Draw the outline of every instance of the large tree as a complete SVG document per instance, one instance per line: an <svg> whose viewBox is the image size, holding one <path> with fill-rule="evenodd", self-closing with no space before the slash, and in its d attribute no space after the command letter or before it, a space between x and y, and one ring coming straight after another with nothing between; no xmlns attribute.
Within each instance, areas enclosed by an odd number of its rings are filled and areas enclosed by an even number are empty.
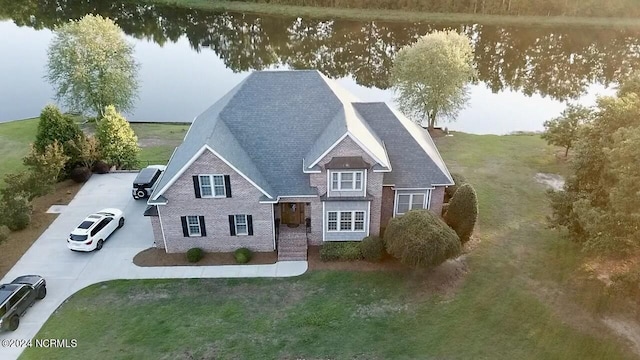
<svg viewBox="0 0 640 360"><path fill-rule="evenodd" d="M126 41L123 32L112 20L96 15L87 15L80 20L72 21L55 29L55 36L48 50L47 79L54 86L57 99L74 111L89 112L101 117L106 106L113 105L120 111L126 111L131 109L137 96L138 83L137 78L138 65L133 58L133 46Z"/></svg>
<svg viewBox="0 0 640 360"><path fill-rule="evenodd" d="M430 130L435 127L438 117L442 116L452 118L463 108L468 100L468 83L473 80L475 73L473 65L473 50L469 38L454 31L436 31L418 39L415 43L406 46L399 50L391 70L391 83L397 95L397 102L402 110L413 117L415 121L422 123L426 117Z"/></svg>

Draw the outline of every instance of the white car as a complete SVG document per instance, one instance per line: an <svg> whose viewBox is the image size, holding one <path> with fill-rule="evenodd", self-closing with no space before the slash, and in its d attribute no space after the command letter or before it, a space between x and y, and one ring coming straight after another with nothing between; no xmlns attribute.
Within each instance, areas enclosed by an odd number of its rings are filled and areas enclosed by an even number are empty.
<svg viewBox="0 0 640 360"><path fill-rule="evenodd" d="M74 251L87 251L100 250L103 244L114 231L124 225L125 219L122 211L114 208L108 208L99 211L86 217L80 225L72 231L67 240L68 248Z"/></svg>

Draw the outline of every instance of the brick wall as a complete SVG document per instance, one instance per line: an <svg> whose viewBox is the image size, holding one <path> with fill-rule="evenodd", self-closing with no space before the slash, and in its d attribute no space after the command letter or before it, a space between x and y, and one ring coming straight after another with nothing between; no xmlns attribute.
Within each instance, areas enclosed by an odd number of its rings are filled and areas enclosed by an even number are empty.
<svg viewBox="0 0 640 360"><path fill-rule="evenodd" d="M162 229L160 224L160 220L159 216L151 216L151 222L154 238L154 244L156 248L160 248L163 249L165 248L164 241L162 234Z"/></svg>
<svg viewBox="0 0 640 360"><path fill-rule="evenodd" d="M438 186L440 187L436 187L431 191L430 210L436 214L436 215L441 216L442 214L442 207L444 199L444 195L445 193L444 191L445 187L443 186Z"/></svg>
<svg viewBox="0 0 640 360"><path fill-rule="evenodd" d="M380 222L381 224L381 235L383 235L384 231L388 223L393 216L395 201L395 192L392 186L384 186L382 192L381 218Z"/></svg>
<svg viewBox="0 0 640 360"><path fill-rule="evenodd" d="M272 211L274 204L259 204L259 198L264 195L240 175L209 151L205 151L175 182L163 195L168 199L168 204L159 207L166 241L167 253L185 252L192 247L199 247L206 251L230 252L242 247L246 247L254 251L273 251L274 247ZM230 176L232 198L195 198L192 176L198 174L222 174ZM243 214L252 215L254 236L230 236L228 215ZM188 215L205 216L207 237L184 237L180 217Z"/></svg>

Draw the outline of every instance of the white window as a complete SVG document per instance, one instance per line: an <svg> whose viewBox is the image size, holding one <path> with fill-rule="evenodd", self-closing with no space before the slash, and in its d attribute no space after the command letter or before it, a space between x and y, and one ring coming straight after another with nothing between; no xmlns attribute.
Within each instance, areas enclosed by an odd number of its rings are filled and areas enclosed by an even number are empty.
<svg viewBox="0 0 640 360"><path fill-rule="evenodd" d="M363 189L363 171L357 171L353 172L331 172L331 190L336 191L359 191Z"/></svg>
<svg viewBox="0 0 640 360"><path fill-rule="evenodd" d="M201 230L199 218L198 216L187 216L188 232L190 237L191 236L201 236Z"/></svg>
<svg viewBox="0 0 640 360"><path fill-rule="evenodd" d="M247 219L246 215L235 215L235 223L236 235L248 235L247 220Z"/></svg>
<svg viewBox="0 0 640 360"><path fill-rule="evenodd" d="M327 214L327 231L335 232L336 231L364 231L365 229L364 225L365 213L364 211L329 211Z"/></svg>
<svg viewBox="0 0 640 360"><path fill-rule="evenodd" d="M224 175L200 175L199 177L200 189L201 197L226 197L226 192L224 179Z"/></svg>
<svg viewBox="0 0 640 360"><path fill-rule="evenodd" d="M397 204L396 211L396 215L402 215L410 210L417 209L424 209L425 198L425 194L398 194Z"/></svg>
<svg viewBox="0 0 640 360"><path fill-rule="evenodd" d="M328 213L328 231L337 231L337 212L333 211L329 212Z"/></svg>

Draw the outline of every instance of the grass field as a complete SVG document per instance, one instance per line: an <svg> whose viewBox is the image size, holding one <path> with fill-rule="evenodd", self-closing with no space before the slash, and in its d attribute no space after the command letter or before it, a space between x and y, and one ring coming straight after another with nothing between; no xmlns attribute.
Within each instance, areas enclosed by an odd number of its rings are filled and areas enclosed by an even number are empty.
<svg viewBox="0 0 640 360"><path fill-rule="evenodd" d="M0 187L4 182L4 175L17 171L23 168L22 158L29 152L29 144L34 141L37 128L37 119L28 119L0 124Z"/></svg>
<svg viewBox="0 0 640 360"><path fill-rule="evenodd" d="M263 14L289 16L298 16L310 18L337 18L370 21L374 20L411 22L410 21L475 23L482 24L507 25L529 25L536 26L559 25L567 25L617 27L640 27L640 19L583 17L549 16L515 16L451 13L426 13L417 11L344 8L305 6L292 6L276 4L244 2L238 1L192 0L140 0L139 2L153 3L179 6L205 10L244 12Z"/></svg>
<svg viewBox="0 0 640 360"><path fill-rule="evenodd" d="M424 281L424 272L407 273L315 271L293 279L244 279L117 281L92 286L77 293L50 318L37 336L41 338L76 338L79 346L73 349L26 349L23 359L147 358L152 359L231 358L254 359L277 358L393 359L428 358L467 359L632 359L627 346L608 332L575 319L596 318L587 305L597 303L600 296L596 290L585 289L580 294L568 294L568 305L550 300L546 294L570 290L570 280L582 257L578 250L544 225L548 210L543 186L533 180L537 172L563 173L565 169L555 158L554 151L537 136L482 136L457 133L453 137L439 138L438 145L452 171L463 173L476 188L481 202L477 234L482 241L466 258L470 271L462 283L443 292Z"/></svg>

